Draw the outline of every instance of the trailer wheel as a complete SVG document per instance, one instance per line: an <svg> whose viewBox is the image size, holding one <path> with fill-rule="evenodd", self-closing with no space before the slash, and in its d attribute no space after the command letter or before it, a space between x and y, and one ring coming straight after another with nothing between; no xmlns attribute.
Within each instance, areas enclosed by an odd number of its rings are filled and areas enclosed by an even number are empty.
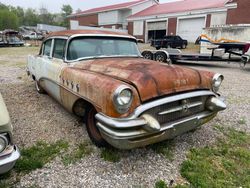
<svg viewBox="0 0 250 188"><path fill-rule="evenodd" d="M163 52L157 52L155 55L155 60L159 62L166 62L167 58L167 55Z"/></svg>
<svg viewBox="0 0 250 188"><path fill-rule="evenodd" d="M152 52L148 51L144 51L143 53L142 51L142 55L144 59L147 59L152 60L153 59L153 55Z"/></svg>

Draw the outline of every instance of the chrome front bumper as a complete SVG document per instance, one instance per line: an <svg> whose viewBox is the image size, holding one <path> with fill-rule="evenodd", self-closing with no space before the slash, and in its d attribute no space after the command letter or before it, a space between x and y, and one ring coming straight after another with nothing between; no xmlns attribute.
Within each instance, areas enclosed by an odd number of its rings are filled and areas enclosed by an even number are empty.
<svg viewBox="0 0 250 188"><path fill-rule="evenodd" d="M221 100L214 96L209 99L206 104L206 110L197 114L174 121L159 125L158 121L152 117L145 116L142 111L137 109L133 115L128 118L124 118L116 119L106 116L100 113L96 114L97 125L103 137L108 143L117 148L122 149L130 149L140 147L159 142L164 140L171 139L177 136L194 129L205 123L209 121L216 116L217 112L225 109L226 107L225 103ZM140 115L138 115L137 111L140 111Z"/></svg>
<svg viewBox="0 0 250 188"><path fill-rule="evenodd" d="M3 174L7 172L13 168L17 160L19 159L20 155L19 149L15 146L11 146L8 150L9 150L6 155L2 156L0 156L0 174Z"/></svg>

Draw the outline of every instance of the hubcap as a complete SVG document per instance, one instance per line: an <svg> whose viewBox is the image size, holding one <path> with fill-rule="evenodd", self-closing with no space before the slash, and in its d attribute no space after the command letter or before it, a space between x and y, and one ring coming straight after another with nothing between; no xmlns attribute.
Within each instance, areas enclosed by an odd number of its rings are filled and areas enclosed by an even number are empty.
<svg viewBox="0 0 250 188"><path fill-rule="evenodd" d="M156 60L160 62L164 62L164 58L165 59L163 55L158 55L156 58Z"/></svg>

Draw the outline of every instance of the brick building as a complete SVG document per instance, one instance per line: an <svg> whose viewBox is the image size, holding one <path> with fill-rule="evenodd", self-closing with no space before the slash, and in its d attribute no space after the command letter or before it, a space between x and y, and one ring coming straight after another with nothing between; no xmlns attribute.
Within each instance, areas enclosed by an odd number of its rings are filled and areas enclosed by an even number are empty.
<svg viewBox="0 0 250 188"><path fill-rule="evenodd" d="M250 0L184 0L161 4L156 0L137 0L124 3L87 10L76 14L72 14L69 18L72 23L77 22L79 26L91 26L127 30L128 33L146 41L152 38L160 38L167 34L177 34L191 42L194 42L201 33L203 28L219 25L232 24L250 24L250 16L248 16L248 11L250 7Z"/></svg>

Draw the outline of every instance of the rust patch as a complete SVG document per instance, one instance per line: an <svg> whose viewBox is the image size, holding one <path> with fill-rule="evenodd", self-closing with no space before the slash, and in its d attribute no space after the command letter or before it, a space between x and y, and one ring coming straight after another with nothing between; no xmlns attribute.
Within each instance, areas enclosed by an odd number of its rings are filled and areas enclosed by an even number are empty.
<svg viewBox="0 0 250 188"><path fill-rule="evenodd" d="M65 82L64 80L64 86L66 89L61 88L61 97L62 102L70 108L73 106L72 101L76 101L77 99L82 98L91 103L95 107L98 112L101 112L111 117L125 117L132 113L134 109L140 105L140 102L138 94L135 88L121 81L99 74L79 69L72 67L67 67L62 70L61 78L67 81ZM113 102L113 94L116 89L122 84L127 85L132 89L134 98L133 103L128 113L121 115L116 111ZM78 83L79 91L73 90L70 84L69 85L65 84L68 81L69 82ZM69 90L73 95L68 92ZM61 85L63 82L61 79Z"/></svg>
<svg viewBox="0 0 250 188"><path fill-rule="evenodd" d="M108 58L100 59L82 62L75 64L74 68L81 70L94 72L100 74L131 84L138 90L139 95L142 102L149 100L155 97L158 97L173 93L174 92L181 92L190 90L201 89L210 89L211 87L210 81L213 74L207 74L206 72L198 71L193 69L177 66L172 66L148 60L137 58Z"/></svg>

